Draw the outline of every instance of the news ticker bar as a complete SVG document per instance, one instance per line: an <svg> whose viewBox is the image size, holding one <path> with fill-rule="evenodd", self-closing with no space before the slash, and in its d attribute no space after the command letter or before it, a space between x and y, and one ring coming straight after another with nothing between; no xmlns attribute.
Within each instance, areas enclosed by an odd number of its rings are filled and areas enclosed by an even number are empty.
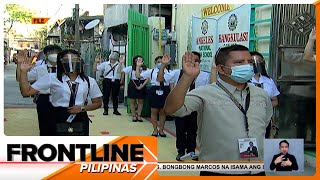
<svg viewBox="0 0 320 180"><path fill-rule="evenodd" d="M264 164L262 163L212 163L158 163L158 171L264 171Z"/></svg>
<svg viewBox="0 0 320 180"><path fill-rule="evenodd" d="M264 164L262 163L167 163L145 162L93 162L77 162L74 164L81 164L82 169L90 169L92 170L99 169L99 171L104 170L102 169L107 169L113 166L118 166L120 167L126 164L126 165L130 164L135 166L139 164L156 164L158 167L158 171L214 171L218 172L221 171L264 171Z"/></svg>

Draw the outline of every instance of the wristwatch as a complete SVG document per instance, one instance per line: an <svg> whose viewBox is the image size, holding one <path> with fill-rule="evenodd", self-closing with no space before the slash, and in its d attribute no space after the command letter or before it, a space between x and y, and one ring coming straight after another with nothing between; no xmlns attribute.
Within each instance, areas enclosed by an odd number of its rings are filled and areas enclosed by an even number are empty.
<svg viewBox="0 0 320 180"><path fill-rule="evenodd" d="M81 112L85 112L84 106L81 107Z"/></svg>

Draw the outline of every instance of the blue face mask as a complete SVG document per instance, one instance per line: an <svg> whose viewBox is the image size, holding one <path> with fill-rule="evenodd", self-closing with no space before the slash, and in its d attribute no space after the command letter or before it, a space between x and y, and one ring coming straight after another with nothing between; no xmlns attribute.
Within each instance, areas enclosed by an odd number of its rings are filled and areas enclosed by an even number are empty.
<svg viewBox="0 0 320 180"><path fill-rule="evenodd" d="M163 63L157 63L156 66L159 70L160 68L162 64Z"/></svg>
<svg viewBox="0 0 320 180"><path fill-rule="evenodd" d="M244 83L250 80L254 75L254 71L252 66L248 64L244 65L243 65L231 67L232 72L231 75L227 75L231 78L236 81L240 83Z"/></svg>

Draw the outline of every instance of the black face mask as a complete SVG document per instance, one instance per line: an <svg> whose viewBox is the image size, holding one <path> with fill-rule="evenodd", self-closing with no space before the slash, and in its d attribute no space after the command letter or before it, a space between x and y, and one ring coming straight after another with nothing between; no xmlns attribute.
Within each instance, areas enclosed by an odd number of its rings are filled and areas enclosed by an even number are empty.
<svg viewBox="0 0 320 180"><path fill-rule="evenodd" d="M76 61L78 62L72 62L70 65L69 62L63 62L62 65L65 72L66 73L81 73L82 71L82 65L81 61Z"/></svg>
<svg viewBox="0 0 320 180"><path fill-rule="evenodd" d="M264 63L255 63L253 67L254 68L254 72L255 74L260 73L264 72L263 71L263 69Z"/></svg>

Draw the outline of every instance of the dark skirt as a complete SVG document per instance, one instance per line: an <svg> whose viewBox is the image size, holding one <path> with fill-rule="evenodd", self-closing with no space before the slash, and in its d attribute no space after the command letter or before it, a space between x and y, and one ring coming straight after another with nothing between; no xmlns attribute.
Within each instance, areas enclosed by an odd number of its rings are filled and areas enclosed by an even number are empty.
<svg viewBox="0 0 320 180"><path fill-rule="evenodd" d="M50 110L50 115L49 120L56 123L56 136L88 136L89 134L89 119L86 112L84 112L78 113L71 123L67 123L66 121L70 115L70 113L68 113L68 109L63 107L51 107Z"/></svg>
<svg viewBox="0 0 320 180"><path fill-rule="evenodd" d="M144 86L144 88L140 90L136 89L136 87L132 80L130 80L128 87L128 98L133 99L144 99L146 95L146 86ZM144 80L134 80L134 82L135 82L138 87L139 85L144 83Z"/></svg>
<svg viewBox="0 0 320 180"><path fill-rule="evenodd" d="M162 95L158 95L157 96L156 91L160 89L160 87L158 86L153 86L149 89L148 94L149 100L151 108L163 108L165 103L165 101L167 97L170 92L170 87L168 86L164 86L162 89L163 93Z"/></svg>

